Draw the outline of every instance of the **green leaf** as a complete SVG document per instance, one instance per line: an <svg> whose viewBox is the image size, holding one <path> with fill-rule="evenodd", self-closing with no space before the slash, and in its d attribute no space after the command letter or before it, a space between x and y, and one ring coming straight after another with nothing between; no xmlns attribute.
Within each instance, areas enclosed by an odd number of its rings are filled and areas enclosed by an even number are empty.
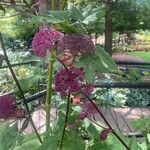
<svg viewBox="0 0 150 150"><path fill-rule="evenodd" d="M88 124L86 123L85 125L88 133L91 138L96 139L98 138L99 140L99 135L100 131L98 131L98 130L92 123Z"/></svg>
<svg viewBox="0 0 150 150"><path fill-rule="evenodd" d="M79 134L72 131L68 131L66 130L63 143L63 149L61 150L85 150L85 142L79 135Z"/></svg>
<svg viewBox="0 0 150 150"><path fill-rule="evenodd" d="M39 140L38 140L36 135L34 134L29 134L25 136L24 137L24 138L21 144L22 145L20 145L14 148L16 149L13 150L38 150L39 146L40 148L40 144Z"/></svg>
<svg viewBox="0 0 150 150"><path fill-rule="evenodd" d="M50 135L46 137L42 144L38 149L39 150L57 150L58 144L58 142L57 135L53 136L55 135Z"/></svg>
<svg viewBox="0 0 150 150"><path fill-rule="evenodd" d="M34 140L30 140L24 143L20 146L17 147L13 150L38 150L39 146L40 146L40 144L38 140L39 139L32 139Z"/></svg>
<svg viewBox="0 0 150 150"><path fill-rule="evenodd" d="M105 48L103 48L99 45L97 45L96 48L96 54L99 58L99 62L101 59L101 63L106 70L106 72L107 74L107 70L109 72L118 72L118 70L117 66L110 56L104 49ZM104 72L105 74L105 71Z"/></svg>
<svg viewBox="0 0 150 150"><path fill-rule="evenodd" d="M82 11L78 8L72 3L68 3L68 10L70 14L71 18L72 19L76 21L82 21L83 20Z"/></svg>
<svg viewBox="0 0 150 150"><path fill-rule="evenodd" d="M140 146L139 148L138 142L135 137L132 137L129 142L129 148L132 150L137 150L135 149L139 150Z"/></svg>
<svg viewBox="0 0 150 150"><path fill-rule="evenodd" d="M84 32L80 29L73 26L67 22L64 22L60 24L61 27L65 33L81 33Z"/></svg>
<svg viewBox="0 0 150 150"><path fill-rule="evenodd" d="M70 20L70 13L69 15L68 11L49 11L48 15L46 15L34 16L33 19L34 22L43 22L43 19L46 23L55 24L56 24L68 21Z"/></svg>
<svg viewBox="0 0 150 150"><path fill-rule="evenodd" d="M93 82L96 75L96 73L113 73L111 72L115 73L119 71L118 70L117 66L109 55L103 48L98 45L97 44L96 51L93 55L84 55L78 60L80 61L76 61L75 64L76 67L82 67L84 68L85 76L86 80L90 82Z"/></svg>
<svg viewBox="0 0 150 150"><path fill-rule="evenodd" d="M112 147L106 142L101 142L100 139L95 139L91 141L88 145L88 146L87 150L112 150ZM118 148L118 150L119 150L119 149Z"/></svg>
<svg viewBox="0 0 150 150"><path fill-rule="evenodd" d="M18 130L16 124L17 123L13 123L13 124L9 122L6 122L0 125L0 150L8 150L13 147L13 144L15 144L16 140L19 135L18 134Z"/></svg>
<svg viewBox="0 0 150 150"><path fill-rule="evenodd" d="M147 134L147 138L149 143L150 143L150 134Z"/></svg>
<svg viewBox="0 0 150 150"><path fill-rule="evenodd" d="M97 19L97 13L94 13L90 15L85 18L82 22L83 23L87 25L91 22L95 22Z"/></svg>
<svg viewBox="0 0 150 150"><path fill-rule="evenodd" d="M85 18L91 14L92 13L92 9L93 9L91 5L87 5L84 9L83 7L83 13L82 14L84 18Z"/></svg>
<svg viewBox="0 0 150 150"><path fill-rule="evenodd" d="M48 18L49 16L49 23L53 23L54 24L68 21L70 20L70 15L68 11L49 11Z"/></svg>

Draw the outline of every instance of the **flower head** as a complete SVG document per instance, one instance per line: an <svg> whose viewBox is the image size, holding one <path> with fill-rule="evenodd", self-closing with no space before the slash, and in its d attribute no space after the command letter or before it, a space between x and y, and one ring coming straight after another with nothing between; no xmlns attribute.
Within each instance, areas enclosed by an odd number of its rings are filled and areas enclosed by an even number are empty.
<svg viewBox="0 0 150 150"><path fill-rule="evenodd" d="M61 33L53 29L45 28L41 29L38 33L37 32L33 39L32 43L32 47L33 53L40 57L42 57L46 56L48 48L49 49L50 49L54 48L57 41L62 35Z"/></svg>
<svg viewBox="0 0 150 150"><path fill-rule="evenodd" d="M62 37L58 43L58 49L61 51L70 50L73 54L77 55L75 54L79 54L82 53L80 54L93 53L95 51L95 47L92 40L89 36L83 35L69 34L71 35L66 35Z"/></svg>
<svg viewBox="0 0 150 150"><path fill-rule="evenodd" d="M89 114L95 113L96 111L95 107L94 106L91 101L86 101L84 104L84 111L88 113ZM94 100L93 102L95 103Z"/></svg>
<svg viewBox="0 0 150 150"><path fill-rule="evenodd" d="M17 107L16 106L16 102L14 98L10 96L6 95L4 96L0 96L0 118L3 119L9 118L12 114L13 113L15 112Z"/></svg>
<svg viewBox="0 0 150 150"><path fill-rule="evenodd" d="M84 80L84 73L82 68L71 68L68 70L67 70L64 68L62 69L56 74L55 79L55 91L59 92L61 95L62 96L67 96L69 92L70 93L75 93L80 92L80 91L82 87L82 83Z"/></svg>
<svg viewBox="0 0 150 150"><path fill-rule="evenodd" d="M85 85L84 92L86 95L90 95L93 91L94 87L94 85L90 83L90 84Z"/></svg>

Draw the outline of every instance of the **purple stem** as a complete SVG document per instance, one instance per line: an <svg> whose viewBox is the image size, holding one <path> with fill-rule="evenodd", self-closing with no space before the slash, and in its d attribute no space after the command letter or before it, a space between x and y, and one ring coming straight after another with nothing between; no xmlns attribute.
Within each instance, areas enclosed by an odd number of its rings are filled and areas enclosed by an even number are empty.
<svg viewBox="0 0 150 150"><path fill-rule="evenodd" d="M83 92L82 93L92 104L100 115L103 119L109 128L112 129L112 132L117 139L123 144L121 145L125 145L124 146L127 150L131 150L128 146L121 138L115 131L111 126L103 114L97 106L89 96Z"/></svg>

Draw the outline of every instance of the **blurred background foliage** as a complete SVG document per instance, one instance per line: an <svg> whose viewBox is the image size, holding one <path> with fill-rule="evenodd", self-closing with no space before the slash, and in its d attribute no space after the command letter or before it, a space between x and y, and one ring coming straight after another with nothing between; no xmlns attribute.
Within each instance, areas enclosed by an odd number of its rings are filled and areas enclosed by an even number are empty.
<svg viewBox="0 0 150 150"><path fill-rule="evenodd" d="M127 54L141 58L145 61L150 61L150 31L149 33L150 25L150 0L114 0L113 3L112 19L113 25L113 38L112 53L123 53ZM19 13L14 9L10 7L3 6L0 1L0 30L3 34L5 44L11 63L17 63L32 60L38 60L40 59L31 54L31 42L34 34L38 31L39 25L36 20L34 14L28 15L27 12L23 13ZM75 4L72 8L78 15L72 14L72 20L69 20L71 24L75 24L75 25L79 30L81 25L86 32L86 33L93 37L93 41L100 44L104 47L105 19L105 14L107 7L104 1L95 0L94 2L91 0L71 0L69 1ZM105 105L109 102L113 105L117 105L122 106L122 105L135 106L148 106L150 99L150 90L142 90L138 89L134 90L124 89L96 89L93 94L99 101ZM46 84L46 78L47 74L44 68L45 60L40 61L42 62L32 66L33 65L15 67L14 69L26 93L30 95L38 91L41 88L35 88L41 83ZM0 94L4 94L4 93L17 90L8 70L9 69L0 69ZM127 81L132 82L143 81L143 75L140 71L133 71L132 68L129 72L124 74L120 77L115 78L105 78L106 82L115 81ZM47 23L50 25L51 19L47 19ZM26 9L26 6L19 6L19 8ZM48 12L47 14L49 18L52 12ZM61 20L60 15L58 12L57 17ZM150 72L144 72L148 77ZM28 13L32 11L27 9ZM2 65L6 65L5 61ZM41 16L39 16L38 21L39 20ZM58 67L57 63L55 67ZM32 2L29 0L28 3ZM79 21L80 17L82 19Z"/></svg>

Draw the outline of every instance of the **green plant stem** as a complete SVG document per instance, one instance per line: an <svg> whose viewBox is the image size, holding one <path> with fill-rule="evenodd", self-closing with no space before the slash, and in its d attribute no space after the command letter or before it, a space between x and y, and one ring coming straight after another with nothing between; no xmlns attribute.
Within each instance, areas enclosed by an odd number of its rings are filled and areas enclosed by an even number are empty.
<svg viewBox="0 0 150 150"><path fill-rule="evenodd" d="M70 103L70 94L68 94L67 104L66 111L65 122L63 130L61 139L60 144L59 150L61 150L62 149L63 141L65 133L65 131L67 126L68 120L69 111Z"/></svg>
<svg viewBox="0 0 150 150"><path fill-rule="evenodd" d="M50 126L50 110L51 106L52 92L52 85L53 71L53 66L55 59L53 55L52 53L49 59L48 66L48 81L47 88L46 103L46 131L48 131Z"/></svg>
<svg viewBox="0 0 150 150"><path fill-rule="evenodd" d="M102 128L102 129L106 129L107 128L99 124L93 120L89 118L90 121L92 122L96 125Z"/></svg>
<svg viewBox="0 0 150 150"><path fill-rule="evenodd" d="M56 0L51 0L52 11L56 10Z"/></svg>
<svg viewBox="0 0 150 150"><path fill-rule="evenodd" d="M68 0L63 0L63 2L61 6L61 10L64 10L67 4Z"/></svg>
<svg viewBox="0 0 150 150"><path fill-rule="evenodd" d="M1 33L0 34L0 40L2 47L3 52L5 57L5 61L7 62L8 67L15 82L20 92L21 98L23 99L23 103L25 106L30 120L31 124L38 139L41 144L42 142L42 140L38 132L32 119L32 116L31 116L29 108L27 102L26 104L26 99L24 95L24 93L16 76L14 70L13 70L8 57L7 54L4 44L3 39Z"/></svg>

